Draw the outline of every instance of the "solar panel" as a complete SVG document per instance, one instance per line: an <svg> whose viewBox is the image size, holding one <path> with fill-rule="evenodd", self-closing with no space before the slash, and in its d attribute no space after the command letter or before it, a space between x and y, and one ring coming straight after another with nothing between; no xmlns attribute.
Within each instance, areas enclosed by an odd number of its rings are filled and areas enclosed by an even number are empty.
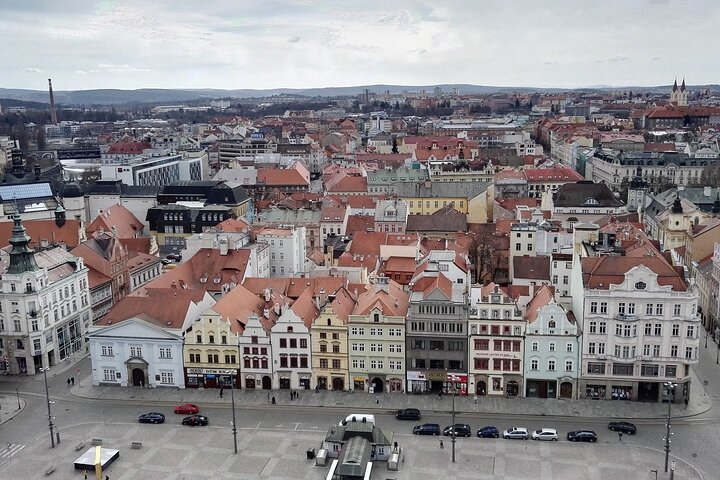
<svg viewBox="0 0 720 480"><path fill-rule="evenodd" d="M49 183L34 183L32 184L28 184L8 185L0 186L0 197L5 201L11 201L14 199L21 200L21 199L53 197L52 191Z"/></svg>

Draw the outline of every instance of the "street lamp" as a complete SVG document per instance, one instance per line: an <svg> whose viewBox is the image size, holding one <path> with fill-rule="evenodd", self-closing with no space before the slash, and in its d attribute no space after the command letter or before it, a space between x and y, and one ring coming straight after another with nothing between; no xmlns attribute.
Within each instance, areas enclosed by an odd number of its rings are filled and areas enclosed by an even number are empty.
<svg viewBox="0 0 720 480"><path fill-rule="evenodd" d="M670 382L665 382L664 386L668 394L668 410L666 426L666 432L664 450L665 448L665 457L664 470L667 474L668 470L668 465L670 450L670 445L671 441L670 438L672 434L670 431L671 425L671 408L674 396L674 390L677 386L677 384Z"/></svg>
<svg viewBox="0 0 720 480"><path fill-rule="evenodd" d="M234 448L234 454L237 454L237 438L236 415L235 405L234 392L234 383L233 376L231 373L231 384L230 386L231 390L232 412L232 429Z"/></svg>
<svg viewBox="0 0 720 480"><path fill-rule="evenodd" d="M671 463L670 473L670 477L669 480L674 480L674 475L676 463L677 462L673 461Z"/></svg>
<svg viewBox="0 0 720 480"><path fill-rule="evenodd" d="M456 442L455 421L455 413L456 415L455 406L456 389L455 387L457 379L455 375L450 374L445 377L450 379L452 383L452 423L451 421L452 429L451 442L452 458L452 462L455 463L456 461Z"/></svg>
<svg viewBox="0 0 720 480"><path fill-rule="evenodd" d="M18 410L22 409L21 408L21 404L20 401L19 392L17 388L16 389L16 393L18 406Z"/></svg>
<svg viewBox="0 0 720 480"><path fill-rule="evenodd" d="M51 403L50 399L47 378L47 372L50 368L39 368L43 372L44 378L45 388L47 405L48 415L48 423L50 434L51 444L51 448L55 448L55 441L53 433L53 427L54 427L52 414L51 413Z"/></svg>

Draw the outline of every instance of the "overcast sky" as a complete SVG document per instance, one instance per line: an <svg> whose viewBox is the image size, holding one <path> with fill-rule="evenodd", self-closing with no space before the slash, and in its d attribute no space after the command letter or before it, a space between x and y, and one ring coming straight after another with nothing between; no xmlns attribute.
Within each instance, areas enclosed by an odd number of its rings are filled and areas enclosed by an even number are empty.
<svg viewBox="0 0 720 480"><path fill-rule="evenodd" d="M45 89L50 76L57 91L96 88L254 88L347 86L379 83L413 85L456 83L509 86L570 87L604 85L663 85L685 76L689 84L719 83L720 1L714 0L419 0L214 0L210 1L110 0L1 0L0 21L3 42L0 51L0 87Z"/></svg>

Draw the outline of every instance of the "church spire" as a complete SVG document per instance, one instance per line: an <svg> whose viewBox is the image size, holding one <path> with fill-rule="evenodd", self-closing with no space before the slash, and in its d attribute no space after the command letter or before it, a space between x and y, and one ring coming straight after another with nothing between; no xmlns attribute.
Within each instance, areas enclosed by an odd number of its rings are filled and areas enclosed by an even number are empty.
<svg viewBox="0 0 720 480"><path fill-rule="evenodd" d="M34 257L34 251L28 247L31 240L22 224L20 215L16 213L13 217L14 224L12 230L12 235L9 242L12 246L10 253L10 262L7 273L12 274L19 274L23 272L41 270L37 264Z"/></svg>
<svg viewBox="0 0 720 480"><path fill-rule="evenodd" d="M672 91L675 92L678 90L677 80L676 77L673 85Z"/></svg>
<svg viewBox="0 0 720 480"><path fill-rule="evenodd" d="M681 92L684 92L686 89L685 80L684 76L682 82L680 89Z"/></svg>

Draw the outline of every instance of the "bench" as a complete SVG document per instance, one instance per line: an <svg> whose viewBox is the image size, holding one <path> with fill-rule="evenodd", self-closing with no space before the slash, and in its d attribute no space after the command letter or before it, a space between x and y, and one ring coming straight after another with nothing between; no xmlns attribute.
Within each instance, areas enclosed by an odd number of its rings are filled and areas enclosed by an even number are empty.
<svg viewBox="0 0 720 480"><path fill-rule="evenodd" d="M52 474L55 470L55 466L54 465L50 465L45 471L45 475L47 476Z"/></svg>
<svg viewBox="0 0 720 480"><path fill-rule="evenodd" d="M102 445L102 439L92 439L91 444L94 446L98 446Z"/></svg>
<svg viewBox="0 0 720 480"><path fill-rule="evenodd" d="M85 443L83 442L79 442L75 447L75 451L79 451L83 449L85 447Z"/></svg>
<svg viewBox="0 0 720 480"><path fill-rule="evenodd" d="M138 449L142 448L142 442L131 442L131 449Z"/></svg>

